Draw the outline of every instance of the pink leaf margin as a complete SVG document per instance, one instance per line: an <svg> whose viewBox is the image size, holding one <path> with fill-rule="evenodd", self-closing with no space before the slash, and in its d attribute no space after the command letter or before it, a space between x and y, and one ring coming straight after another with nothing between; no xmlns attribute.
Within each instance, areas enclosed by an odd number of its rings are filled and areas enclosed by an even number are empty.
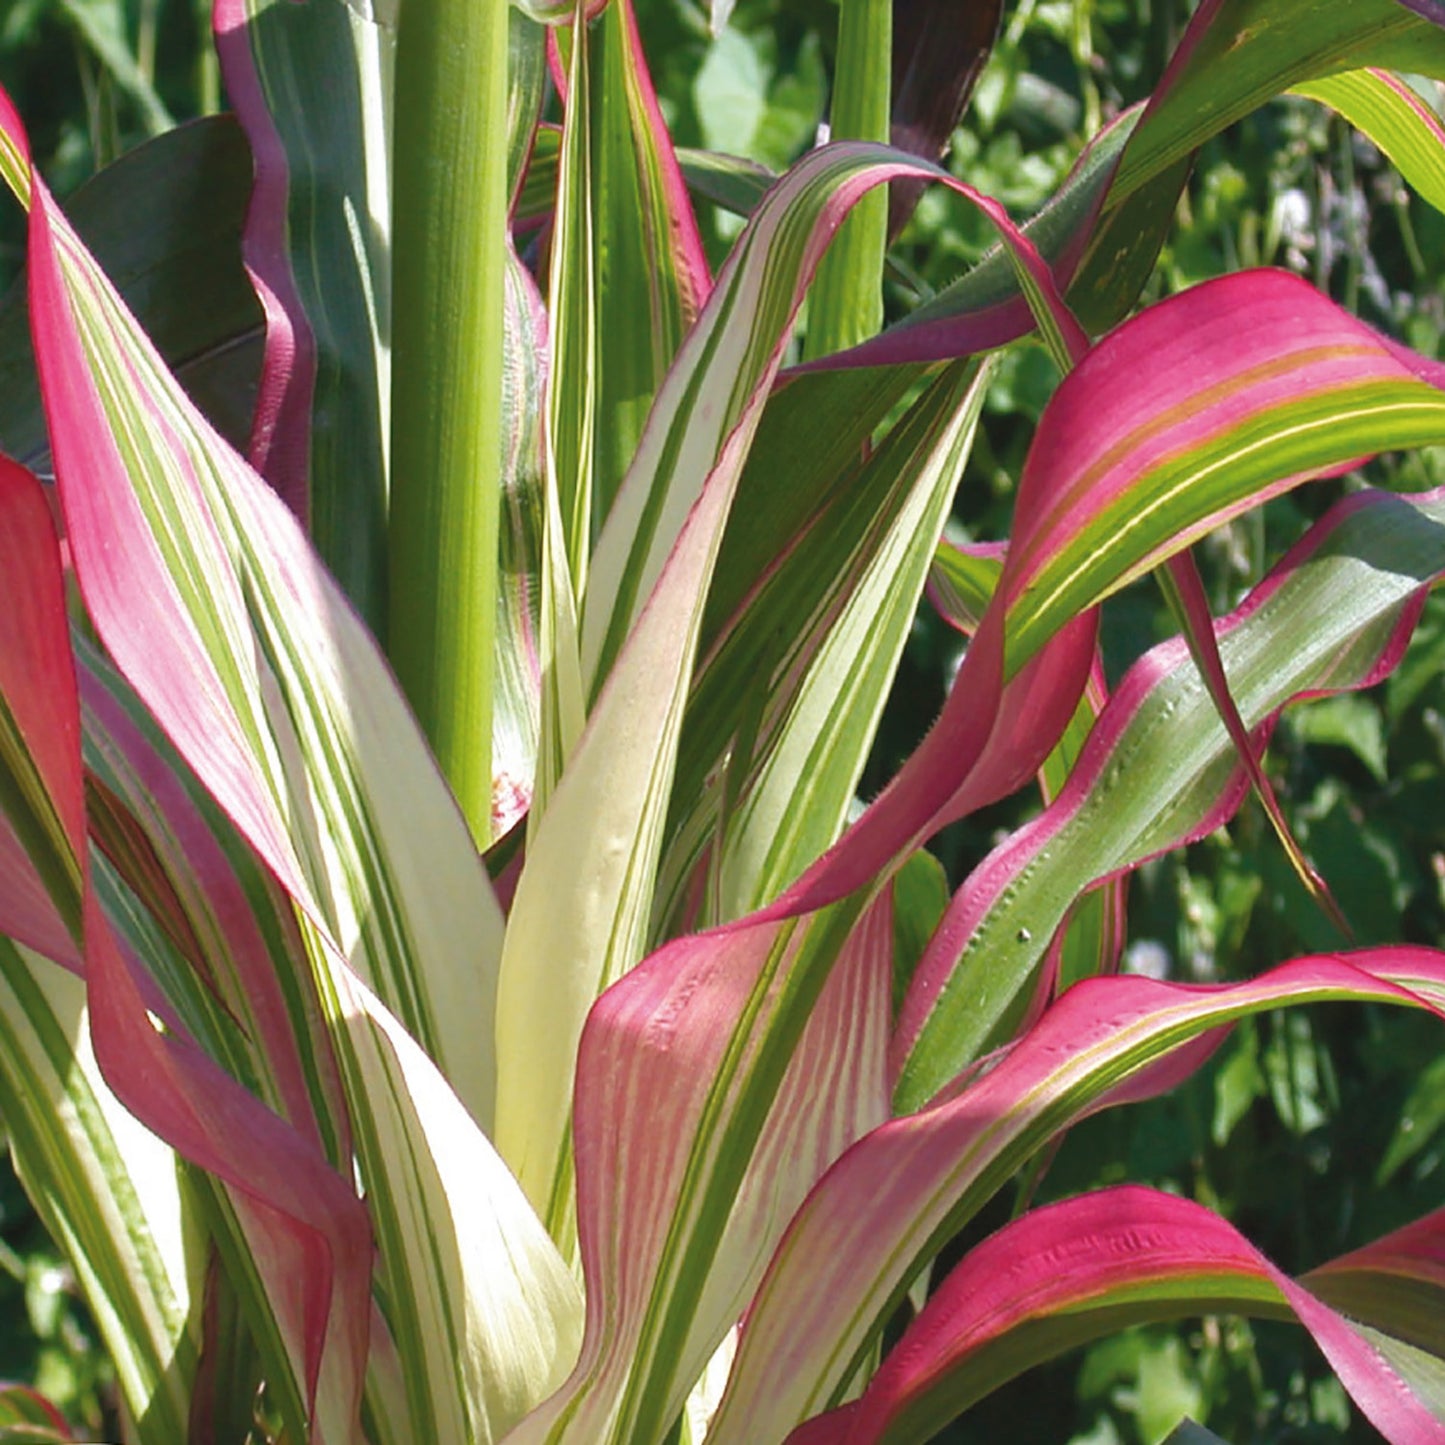
<svg viewBox="0 0 1445 1445"><path fill-rule="evenodd" d="M264 313L266 337L248 452L251 465L266 478L304 525L309 515L309 436L316 372L316 339L305 315L289 260L287 202L289 190L289 167L281 137L270 116L247 31L250 20L244 0L213 0L212 23L217 55L224 70L228 96L243 125L253 154L255 181L242 236L243 259Z"/></svg>
<svg viewBox="0 0 1445 1445"><path fill-rule="evenodd" d="M889 1121L850 1149L820 1181L784 1235L745 1322L731 1381L714 1425L722 1442L734 1440L742 1417L764 1436L793 1428L850 1377L850 1363L881 1313L899 1299L931 1246L960 1221L959 1203L993 1191L1048 1137L1103 1108L1151 1097L1186 1078L1219 1045L1229 1025L1246 1014L1287 1003L1374 999L1444 1012L1433 997L1445 983L1445 953L1423 948L1389 947L1296 959L1250 982L1194 987L1129 976L1085 979L1062 996L1024 1037L977 1079L926 1111ZM1410 1442L1423 1437L1398 1432L1397 1441ZM1418 1413L1386 1418L1420 1420Z"/></svg>
<svg viewBox="0 0 1445 1445"><path fill-rule="evenodd" d="M1117 747L1157 687L1170 675L1190 661L1186 642L1176 637L1151 649L1130 668L1103 710L1062 791L1041 814L1008 837L979 864L960 887L924 952L904 1001L890 1049L890 1068L895 1081L964 947L990 909L1001 899L1075 816L1109 768ZM1349 519L1364 511L1399 505L1390 494L1363 492L1340 501L1285 556L1234 612L1213 622L1214 635L1222 639L1248 622ZM1374 664L1347 690L1371 687L1395 671L1406 649L1430 588L1427 582L1406 602ZM1248 777L1240 768L1210 807L1169 845L1174 848L1201 839L1233 816L1248 786ZM1253 745L1263 753L1283 705L1253 728ZM1298 693L1290 702L1328 695L1342 688L1315 688ZM1140 857L1121 870L1099 875L1095 883L1113 879L1148 859Z"/></svg>
<svg viewBox="0 0 1445 1445"><path fill-rule="evenodd" d="M102 1074L123 1105L178 1152L247 1197L269 1218L275 1252L257 1263L274 1284L273 1299L311 1409L324 1371L353 1421L359 1413L370 1321L371 1227L365 1208L348 1181L331 1168L314 1143L268 1110L168 1020L158 1019L149 1006L150 983L117 942L91 883L81 758L79 694L70 646L58 541L40 484L8 462L0 471L0 530L19 553L32 556L28 607L10 613L21 625L0 630L0 685L9 701L26 696L27 726L42 742L32 754L81 870L84 962L93 1046ZM49 403L57 392L82 414L95 404L78 357L57 265L50 196L33 174L30 231L33 327L47 331L48 375L41 374ZM80 428L52 439L83 476L93 447L110 445L107 432L89 436ZM8 97L0 90L0 125L27 155L23 128ZM43 693L26 668L43 658Z"/></svg>
<svg viewBox="0 0 1445 1445"><path fill-rule="evenodd" d="M951 1273L903 1335L857 1401L806 1423L789 1436L788 1445L869 1445L890 1439L890 1428L947 1381L950 1372L1018 1328L1061 1314L1080 1315L1165 1287L1166 1299L1193 1292L1200 1313L1218 1298L1237 1306L1238 1295L1271 1297L1284 1303L1308 1330L1367 1417L1391 1440L1417 1445L1445 1439L1445 1424L1434 1418L1380 1354L1344 1317L1283 1273L1217 1214L1184 1198L1136 1186L1122 1186L1045 1206L1004 1227L969 1253ZM1437 1217L1428 1226L1437 1251L1445 1224Z"/></svg>

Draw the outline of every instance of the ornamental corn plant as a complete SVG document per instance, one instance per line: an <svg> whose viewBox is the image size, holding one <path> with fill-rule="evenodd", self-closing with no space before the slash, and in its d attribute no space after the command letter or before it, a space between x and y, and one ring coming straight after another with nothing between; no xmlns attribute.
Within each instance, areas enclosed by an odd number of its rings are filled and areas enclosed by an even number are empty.
<svg viewBox="0 0 1445 1445"><path fill-rule="evenodd" d="M1332 107L1384 149L1427 203L1445 208L1445 132L1414 84L1445 77L1445 12L1431 0L1203 0L1150 100L1101 129L1056 197L1025 225L937 164L999 17L981 4L940 79L951 15L842 0L831 136L783 175L671 146L630 2L508 8L497 0L214 0L215 46L247 147L227 120L178 129L123 160L64 213L31 165L22 119L0 95L0 173L29 216L25 287L4 315L0 537L10 602L0 613L0 1102L19 1176L73 1265L115 1363L127 1439L418 1442L921 1442L1017 1372L1130 1323L1223 1311L1299 1320L1373 1426L1396 1443L1445 1439L1445 1211L1290 1278L1202 1205L1129 1185L1023 1212L945 1271L939 1253L1010 1179L1037 1171L1073 1122L1172 1088L1205 1061L1237 1019L1288 1004L1341 1000L1445 1010L1445 952L1399 944L1287 960L1253 980L1203 987L1118 974L1129 871L1225 822L1253 788L1321 908L1333 906L1275 805L1262 754L1284 706L1377 682L1398 663L1445 560L1445 496L1359 488L1323 515L1227 616L1212 618L1188 549L1209 531L1293 487L1358 469L1374 453L1445 443L1445 366L1371 330L1292 274L1245 271L1138 306L1198 146L1287 89ZM1063 373L1019 478L1010 536L960 548L940 540L998 350L1038 337ZM854 798L890 681L923 593L971 640L942 714L891 783L865 805ZM886 246L922 182L948 186L997 228L999 248L939 296L882 330ZM930 836L1037 779L1047 804L931 911ZM1099 658L1100 602L1154 571L1181 627L1108 690ZM698 235L695 194L748 215L715 276Z"/></svg>

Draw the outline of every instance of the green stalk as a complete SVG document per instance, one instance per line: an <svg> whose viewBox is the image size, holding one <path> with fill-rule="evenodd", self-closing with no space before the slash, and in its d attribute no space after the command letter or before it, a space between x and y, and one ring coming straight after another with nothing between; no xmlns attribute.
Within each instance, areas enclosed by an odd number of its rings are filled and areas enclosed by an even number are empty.
<svg viewBox="0 0 1445 1445"><path fill-rule="evenodd" d="M852 346L878 333L883 319L881 284L887 241L888 190L880 186L864 198L848 217L826 254L810 292L804 359L812 359ZM888 141L890 123L892 0L841 0L837 63L830 116L830 132L832 140Z"/></svg>
<svg viewBox="0 0 1445 1445"><path fill-rule="evenodd" d="M492 685L502 414L504 240L506 216L508 12L505 0L409 0L402 10L398 40L394 143L394 302L389 644L391 661L481 847L490 841Z"/></svg>

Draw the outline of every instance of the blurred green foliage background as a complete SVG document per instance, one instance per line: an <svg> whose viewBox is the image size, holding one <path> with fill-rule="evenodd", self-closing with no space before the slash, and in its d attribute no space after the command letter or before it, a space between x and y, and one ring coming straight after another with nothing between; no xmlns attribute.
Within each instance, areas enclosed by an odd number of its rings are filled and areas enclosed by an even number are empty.
<svg viewBox="0 0 1445 1445"><path fill-rule="evenodd" d="M1098 1118L1075 1131L1036 1187L1039 1200L1126 1178L1154 1182L1220 1208L1285 1269L1298 1270L1445 1203L1445 1061L1437 1022L1407 1011L1296 1011L1242 1026L1209 1066L1168 1100ZM1156 297L1241 265L1285 265L1414 348L1438 355L1445 326L1445 219L1409 194L1375 149L1315 104L1294 98L1274 105L1204 148L1149 290ZM1445 940L1445 598L1436 595L1401 669L1376 693L1315 703L1285 716L1268 764L1296 833L1334 889L1359 942ZM1223 1317L1127 1333L1005 1389L941 1438L955 1445L1014 1437L1095 1445L1154 1445L1187 1413L1236 1444L1374 1440L1302 1332ZM39 165L61 196L146 135L223 105L203 0L5 0L0 10L0 79L26 116ZM1025 217L1051 195L1097 126L1151 91L1193 7L1185 0L1016 0L949 157L954 170ZM741 0L720 37L696 0L638 0L642 29L667 117L679 144L732 151L779 170L814 142L826 106L837 16L835 0ZM1185 853L1149 864L1132 885L1127 966L1190 981L1246 976L1299 952L1340 946L1332 927L1307 901L1258 811L1249 803L1231 825ZM109 1431L107 1366L63 1262L39 1229L16 1181L0 1168L0 1377L35 1383L88 1432ZM1002 537L1029 437L1058 377L1042 346L1016 349L999 374L951 525L959 538ZM1199 549L1217 610L1225 610L1356 476L1302 490L1218 532ZM928 193L900 239L885 295L894 316L969 268L991 241L983 223L948 196ZM869 769L869 787L889 777L935 715L961 650L957 637L922 612ZM1147 582L1111 600L1106 611L1106 659L1112 678L1173 625ZM1031 805L1023 799L949 830L934 847L954 884ZM1405 490L1445 485L1445 457L1429 454L1373 462L1366 477ZM14 277L23 255L23 221L15 206L0 214L0 288ZM720 257L741 222L704 207L708 247Z"/></svg>

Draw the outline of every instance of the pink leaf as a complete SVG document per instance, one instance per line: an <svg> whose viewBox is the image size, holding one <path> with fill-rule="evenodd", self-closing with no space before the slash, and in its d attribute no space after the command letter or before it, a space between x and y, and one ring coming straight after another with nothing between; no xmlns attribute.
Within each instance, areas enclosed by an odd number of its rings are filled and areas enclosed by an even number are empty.
<svg viewBox="0 0 1445 1445"><path fill-rule="evenodd" d="M1445 1425L1435 1419L1375 1349L1349 1322L1275 1267L1222 1218L1190 1201L1149 1189L1126 1186L1083 1196L1031 1212L975 1247L949 1275L883 1363L859 1400L807 1423L789 1435L789 1445L872 1445L940 1391L953 1413L1018 1371L1020 1353L1040 1359L1119 1327L1109 1312L1139 1300L1139 1318L1203 1313L1214 1309L1249 1310L1252 1301L1283 1302L1309 1330L1362 1410L1389 1439L1414 1445L1445 1438ZM1025 1335L1041 1330L1042 1347L1032 1352L1025 1337L990 1367L991 1346L1009 1347L1011 1334ZM1442 1234L1438 1219L1428 1227L1436 1251Z"/></svg>
<svg viewBox="0 0 1445 1445"><path fill-rule="evenodd" d="M827 1404L853 1373L881 1317L895 1304L939 1240L961 1225L999 1185L1056 1133L1103 1107L1147 1097L1172 1086L1198 1066L1222 1037L1221 1029L1245 1014L1287 1002L1371 998L1442 1010L1429 997L1445 980L1445 953L1400 947L1295 960L1253 981L1228 986L1191 987L1126 976L1084 980L1064 995L993 1067L941 1103L877 1128L833 1165L795 1217L752 1304L726 1396L714 1424L718 1440L766 1439L783 1433ZM1355 1393L1366 1388L1366 1372L1332 1358ZM750 1435L737 1434L744 1415Z"/></svg>

